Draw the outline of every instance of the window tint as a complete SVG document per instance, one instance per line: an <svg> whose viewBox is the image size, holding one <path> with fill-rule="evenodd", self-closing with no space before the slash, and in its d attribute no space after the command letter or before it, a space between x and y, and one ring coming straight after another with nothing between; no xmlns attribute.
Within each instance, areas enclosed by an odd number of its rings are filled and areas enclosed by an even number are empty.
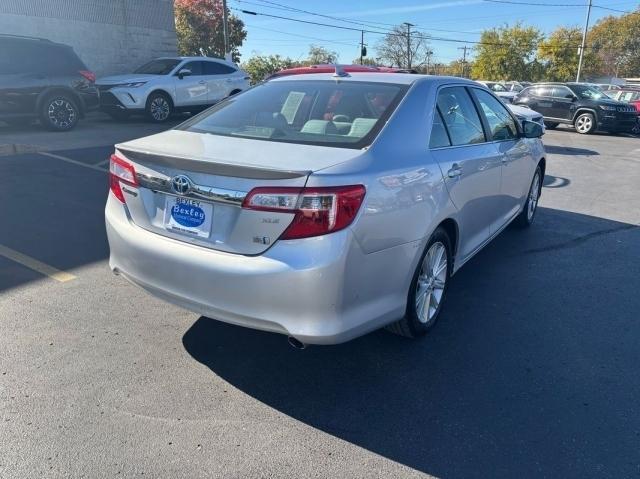
<svg viewBox="0 0 640 479"><path fill-rule="evenodd" d="M514 139L518 137L518 131L515 121L500 101L485 91L478 89L473 89L485 116L489 124L491 135L493 140L503 140Z"/></svg>
<svg viewBox="0 0 640 479"><path fill-rule="evenodd" d="M209 61L207 62L203 62L204 70L204 74L208 75L229 74L235 72L235 69L227 65L217 62Z"/></svg>
<svg viewBox="0 0 640 479"><path fill-rule="evenodd" d="M373 82L359 82L353 81L341 83L330 81L296 80L292 81L274 81L261 84L229 100L221 102L206 112L185 123L180 129L224 136L232 136L269 141L332 146L346 148L361 148L370 144L383 126L407 90L408 86Z"/></svg>
<svg viewBox="0 0 640 479"><path fill-rule="evenodd" d="M484 142L485 138L481 122L470 96L464 87L450 87L440 90L438 95L437 104L442 116L451 140L452 145L464 145Z"/></svg>
<svg viewBox="0 0 640 479"><path fill-rule="evenodd" d="M138 68L134 73L145 74L166 75L170 73L181 61L177 59L158 59L147 63Z"/></svg>
<svg viewBox="0 0 640 479"><path fill-rule="evenodd" d="M449 138L442 119L442 116L438 108L436 107L434 114L433 124L430 137L429 146L431 148L437 148L451 146Z"/></svg>
<svg viewBox="0 0 640 479"><path fill-rule="evenodd" d="M536 88L536 92L535 94L536 96L547 97L551 97L552 95L552 88L548 86L541 86Z"/></svg>
<svg viewBox="0 0 640 479"><path fill-rule="evenodd" d="M190 70L192 76L198 76L203 75L203 63L205 63L206 62L197 61L193 61L185 64L180 68L180 70L185 69Z"/></svg>
<svg viewBox="0 0 640 479"><path fill-rule="evenodd" d="M552 88L552 96L555 98L561 98L565 99L569 96L573 97L571 90L566 87L562 86L556 86Z"/></svg>

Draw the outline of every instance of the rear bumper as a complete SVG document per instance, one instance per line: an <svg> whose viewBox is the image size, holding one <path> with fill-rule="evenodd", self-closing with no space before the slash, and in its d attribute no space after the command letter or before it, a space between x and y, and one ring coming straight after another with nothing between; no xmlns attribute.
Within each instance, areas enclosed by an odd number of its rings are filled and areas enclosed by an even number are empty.
<svg viewBox="0 0 640 479"><path fill-rule="evenodd" d="M141 229L130 221L123 206L110 194L106 209L106 226L110 249L110 268L157 297L207 317L242 326L290 335L305 343L316 344L333 344L343 342L383 326L402 316L405 307L408 284L416 249L412 243L368 255L364 255L349 229L316 238L278 242L261 256L246 256L221 252L175 240Z"/></svg>

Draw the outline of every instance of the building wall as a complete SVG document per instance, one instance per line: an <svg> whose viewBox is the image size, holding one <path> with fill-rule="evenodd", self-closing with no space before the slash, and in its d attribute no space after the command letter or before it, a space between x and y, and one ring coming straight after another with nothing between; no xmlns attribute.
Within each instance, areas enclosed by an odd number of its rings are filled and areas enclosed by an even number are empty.
<svg viewBox="0 0 640 479"><path fill-rule="evenodd" d="M168 55L176 55L177 49L173 8L173 0L0 0L0 33L33 36L71 45L88 67L99 76L129 72L152 58Z"/></svg>

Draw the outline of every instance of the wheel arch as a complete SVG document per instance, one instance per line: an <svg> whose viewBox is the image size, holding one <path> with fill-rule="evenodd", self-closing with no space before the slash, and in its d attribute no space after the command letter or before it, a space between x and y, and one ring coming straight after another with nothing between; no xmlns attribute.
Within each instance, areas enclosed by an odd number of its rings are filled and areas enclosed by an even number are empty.
<svg viewBox="0 0 640 479"><path fill-rule="evenodd" d="M86 108L81 98L71 88L61 87L49 87L41 92L38 96L36 103L36 113L39 114L45 100L50 96L57 94L64 94L70 96L75 102L79 109L80 116L84 116Z"/></svg>
<svg viewBox="0 0 640 479"><path fill-rule="evenodd" d="M572 122L574 124L579 115L583 114L584 113L589 113L593 114L595 120L598 121L597 114L596 110L586 107L581 107L576 110L576 112L573 117Z"/></svg>
<svg viewBox="0 0 640 479"><path fill-rule="evenodd" d="M171 107L175 109L175 100L173 96L170 92L165 89L161 88L156 88L150 92L149 93L145 101L145 108L148 106L149 98L153 95L158 93L167 96L169 100L171 103Z"/></svg>
<svg viewBox="0 0 640 479"><path fill-rule="evenodd" d="M447 234L451 242L451 249L452 247L451 255L455 262L456 255L457 255L459 239L459 228L457 222L452 218L447 218L441 222L438 226L443 228Z"/></svg>

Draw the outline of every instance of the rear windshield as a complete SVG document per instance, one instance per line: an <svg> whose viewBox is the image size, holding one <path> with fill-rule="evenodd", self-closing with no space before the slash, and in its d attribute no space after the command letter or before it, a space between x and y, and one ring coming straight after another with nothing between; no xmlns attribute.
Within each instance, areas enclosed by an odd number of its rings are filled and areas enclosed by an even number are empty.
<svg viewBox="0 0 640 479"><path fill-rule="evenodd" d="M362 148L370 144L398 104L407 89L405 85L370 82L312 81L277 81L264 83L222 102L179 127L189 131L272 141L352 148Z"/></svg>
<svg viewBox="0 0 640 479"><path fill-rule="evenodd" d="M138 68L134 73L143 74L168 75L180 62L180 60L174 59L161 59L157 60L154 60L147 63Z"/></svg>

